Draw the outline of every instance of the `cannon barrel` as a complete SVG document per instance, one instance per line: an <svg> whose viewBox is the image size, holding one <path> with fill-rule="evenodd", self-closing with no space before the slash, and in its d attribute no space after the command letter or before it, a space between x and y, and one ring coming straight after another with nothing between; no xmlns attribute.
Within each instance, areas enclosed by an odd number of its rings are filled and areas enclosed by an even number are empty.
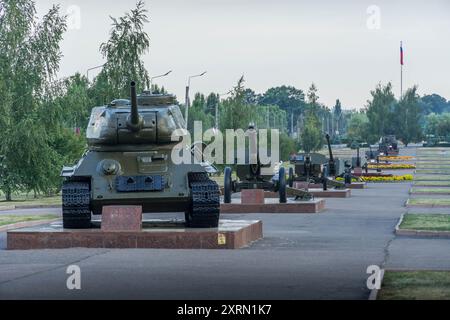
<svg viewBox="0 0 450 320"><path fill-rule="evenodd" d="M329 154L329 174L333 176L336 174L336 169L335 162L333 156L330 140L330 137L328 133L325 135L327 143Z"/></svg>
<svg viewBox="0 0 450 320"><path fill-rule="evenodd" d="M138 112L137 98L136 87L136 83L133 81L131 81L130 85L131 107L131 112L129 117L127 123L128 128L133 131L139 131L141 127L141 120L140 116Z"/></svg>

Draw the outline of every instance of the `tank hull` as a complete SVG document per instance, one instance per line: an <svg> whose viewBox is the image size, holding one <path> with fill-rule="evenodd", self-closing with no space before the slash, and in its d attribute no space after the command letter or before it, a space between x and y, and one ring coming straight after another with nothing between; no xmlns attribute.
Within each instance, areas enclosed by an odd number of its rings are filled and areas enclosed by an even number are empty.
<svg viewBox="0 0 450 320"><path fill-rule="evenodd" d="M141 205L144 212L184 212L189 209L190 199L190 191L188 177L189 172L206 172L202 164L174 164L171 160L172 145L154 146L140 147L139 151L117 150L101 151L91 150L87 152L69 174L65 174L67 180L89 182L90 188L90 204L93 214L101 214L103 205ZM160 185L146 188L133 187L137 180L146 177L154 180L160 179ZM114 170L107 172L111 165L115 166ZM126 179L135 180L128 184ZM121 184L118 179L126 182Z"/></svg>

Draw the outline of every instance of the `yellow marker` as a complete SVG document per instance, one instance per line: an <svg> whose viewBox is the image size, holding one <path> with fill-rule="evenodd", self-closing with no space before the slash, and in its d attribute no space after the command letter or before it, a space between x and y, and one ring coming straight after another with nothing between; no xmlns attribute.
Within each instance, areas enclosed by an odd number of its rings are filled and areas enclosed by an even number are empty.
<svg viewBox="0 0 450 320"><path fill-rule="evenodd" d="M218 233L218 245L225 245L226 243L226 238L225 234L221 233Z"/></svg>

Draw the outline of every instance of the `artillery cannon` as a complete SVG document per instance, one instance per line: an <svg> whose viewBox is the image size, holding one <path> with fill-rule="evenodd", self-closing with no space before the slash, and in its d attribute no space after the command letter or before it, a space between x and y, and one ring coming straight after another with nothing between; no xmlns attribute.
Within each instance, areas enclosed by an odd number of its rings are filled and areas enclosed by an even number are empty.
<svg viewBox="0 0 450 320"><path fill-rule="evenodd" d="M257 144L257 131L254 125L250 124L247 131L249 143L249 147L246 151L246 155L245 164L236 164L236 171L237 179L233 180L232 177L232 170L230 167L226 167L224 171L224 203L231 203L231 194L239 192L245 189L261 189L267 191L279 192L279 203L287 203L286 188L286 176L284 167L280 167L276 173L273 164L262 164L259 158ZM298 194L298 198L309 199L313 196L306 192L303 194Z"/></svg>
<svg viewBox="0 0 450 320"><path fill-rule="evenodd" d="M208 177L208 166L196 157L195 152L190 155L199 161L192 163L174 163L171 158L172 150L180 141L172 141L172 134L175 130L185 128L185 123L179 108L175 103L175 99L173 95L153 94L147 91L137 96L135 83L131 81L130 88L131 100L121 99L112 101L109 105L93 108L86 132L88 145L88 150L74 167L64 167L61 174L64 178L62 189L62 206L63 224L65 228L89 228L91 224L91 214L101 214L103 205L141 205L143 212L184 212L187 227L218 227L220 204L220 194L218 184Z"/></svg>
<svg viewBox="0 0 450 320"><path fill-rule="evenodd" d="M327 190L328 186L331 186L338 189L342 189L346 187L345 183L334 180L337 177L345 176L346 183L351 183L351 175L349 180L348 178L350 165L345 163L342 159L336 158L333 155L330 140L330 136L326 134L326 138L329 155L328 159L325 155L318 153L303 153L297 154L291 157L290 162L294 167L289 168L288 183L289 187L293 187L295 181L317 184L322 184L324 190Z"/></svg>

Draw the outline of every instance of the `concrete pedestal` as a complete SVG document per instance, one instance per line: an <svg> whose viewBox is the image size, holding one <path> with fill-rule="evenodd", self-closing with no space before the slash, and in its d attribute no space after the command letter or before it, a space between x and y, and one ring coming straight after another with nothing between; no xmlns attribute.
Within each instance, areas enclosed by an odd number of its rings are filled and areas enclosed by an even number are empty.
<svg viewBox="0 0 450 320"><path fill-rule="evenodd" d="M351 190L349 189L329 189L325 191L322 189L311 189L311 188L307 191L310 193L315 197L318 198L347 198L351 196ZM265 197L268 198L278 198L280 194L273 192L265 192ZM288 196L293 196L289 194L289 192L288 191Z"/></svg>
<svg viewBox="0 0 450 320"><path fill-rule="evenodd" d="M263 237L262 228L262 222L258 220L221 220L218 228L198 229L184 228L184 223L164 223L158 220L152 228L152 222L143 220L143 231L128 231L124 232L112 231L103 231L98 228L76 230L72 229L64 229L60 221L45 225L7 231L7 250L47 249L58 249L78 247L91 248L154 248L177 249L236 249L244 247Z"/></svg>
<svg viewBox="0 0 450 320"><path fill-rule="evenodd" d="M101 231L141 231L142 223L142 206L104 206L102 209L102 216Z"/></svg>
<svg viewBox="0 0 450 320"><path fill-rule="evenodd" d="M309 186L310 189L323 189L323 185L321 184L308 184L304 182L294 182L293 186L294 188L303 189L307 187L305 186ZM366 182L353 182L350 184L346 184L346 188L351 189L362 189L366 188ZM334 189L330 186L328 186L328 188L329 190Z"/></svg>
<svg viewBox="0 0 450 320"><path fill-rule="evenodd" d="M264 204L265 192L264 190L260 189L245 189L241 191L241 203L244 204Z"/></svg>
<svg viewBox="0 0 450 320"><path fill-rule="evenodd" d="M315 199L307 201L296 201L289 199L287 203L279 203L279 199L270 198L266 198L264 204L243 204L237 199L232 199L232 203L222 203L220 209L222 214L228 214L226 213L234 214L261 213L280 214L287 213L285 214L300 213L319 213L325 209L325 199Z"/></svg>

